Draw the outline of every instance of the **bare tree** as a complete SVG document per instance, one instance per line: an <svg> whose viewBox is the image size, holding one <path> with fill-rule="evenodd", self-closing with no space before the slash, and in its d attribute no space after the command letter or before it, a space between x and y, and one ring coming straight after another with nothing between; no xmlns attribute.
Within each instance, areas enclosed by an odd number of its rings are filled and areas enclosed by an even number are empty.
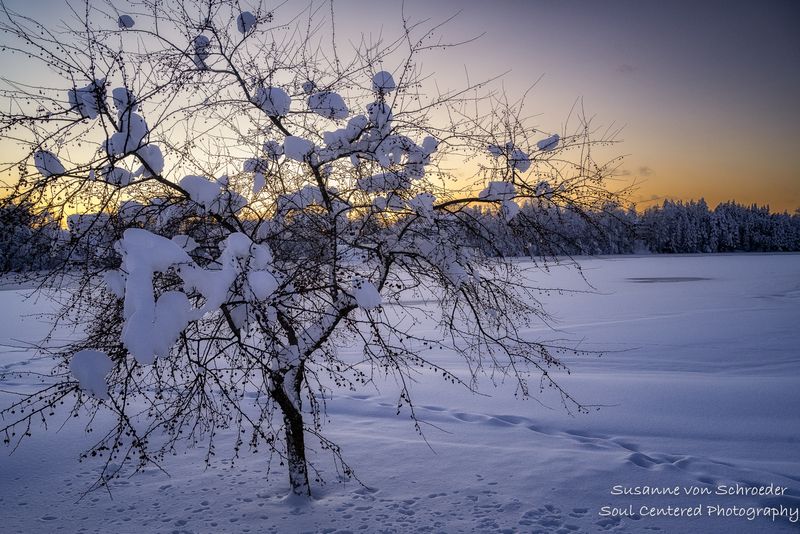
<svg viewBox="0 0 800 534"><path fill-rule="evenodd" d="M403 385L398 406L407 406L417 422L409 386L416 371L433 369L445 380L474 390L482 374L512 378L523 398L554 387L568 410L586 409L554 380L553 371L565 368L557 354L570 348L530 339L521 332L544 313L516 265L481 253L492 240L473 207L492 208L512 221L525 199L589 210L612 197L602 183L615 164L599 164L590 157L593 144L610 142L577 115L572 131L542 132L525 116L524 99L512 101L485 82L453 90L435 90L416 63L430 49L448 49L430 23L412 23L402 15L403 30L396 40L355 40L346 52L336 48L327 4L288 14L231 0L139 1L124 4L87 2L65 22L49 25L2 6L3 53L24 57L28 79L3 80L0 131L18 155L3 171L20 170L2 204L23 203L64 220L71 232L62 264L41 282L71 296L53 320L82 325L85 334L67 346L43 348L56 363L38 392L26 392L2 412L5 441L14 445L65 401L76 414L112 413L117 423L85 454L104 456L107 465L98 484L105 484L125 462L144 468L181 444L204 446L211 461L220 429L236 429L235 456L243 448L268 451L286 462L292 493L310 495L308 440L330 451L344 475L353 475L339 448L323 434L324 403L333 388L361 389L377 376L393 375ZM437 364L436 353L452 350L468 364L468 377ZM409 302L412 293L437 302L435 315ZM360 347L358 359L342 357L341 347ZM420 323L435 322L436 334L419 334ZM471 169L472 179L457 179L455 170Z"/></svg>

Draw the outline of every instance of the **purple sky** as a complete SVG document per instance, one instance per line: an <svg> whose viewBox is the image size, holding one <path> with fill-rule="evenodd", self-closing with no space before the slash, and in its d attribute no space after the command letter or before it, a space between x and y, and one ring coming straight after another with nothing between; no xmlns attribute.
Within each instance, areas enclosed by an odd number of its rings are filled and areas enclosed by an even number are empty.
<svg viewBox="0 0 800 534"><path fill-rule="evenodd" d="M774 211L800 209L800 103L800 2L774 0L765 2L618 0L590 1L562 0L535 1L513 0L405 0L405 10L411 19L441 19L460 11L457 18L441 30L452 41L483 34L479 40L448 52L431 54L422 60L424 71L434 73L439 83L456 87L463 85L465 69L473 80L508 72L502 83L510 95L519 95L542 75L530 96L529 109L542 113L536 120L547 131L557 130L577 98L583 98L585 108L598 124L623 128L614 154L625 155L620 184L635 182L640 185L633 197L643 207L664 198L687 199L705 197L711 206L730 198L745 203L769 204ZM396 36L400 33L400 1L334 0L338 41L357 40L362 33ZM6 0L7 6L57 20L61 3L56 0L34 4L26 0ZM298 11L308 4L290 3L281 9ZM7 74L15 65L0 65ZM318 2L326 14L328 2Z"/></svg>
<svg viewBox="0 0 800 534"><path fill-rule="evenodd" d="M775 210L793 210L800 207L800 103L800 2L786 1L745 2L725 1L551 1L405 0L405 11L413 17L443 18L460 10L460 16L442 31L454 39L485 33L481 40L424 62L426 69L462 79L465 66L474 78L493 75L512 69L503 82L509 93L519 94L541 75L545 76L531 94L531 108L542 112L542 124L560 125L576 98L583 97L585 108L600 124L624 126L616 149L627 156L621 170L641 185L635 196L645 207L650 199L705 197L711 205L731 198L746 203L768 204ZM348 32L397 30L398 2L371 3L353 0L335 0L340 14L337 27Z"/></svg>

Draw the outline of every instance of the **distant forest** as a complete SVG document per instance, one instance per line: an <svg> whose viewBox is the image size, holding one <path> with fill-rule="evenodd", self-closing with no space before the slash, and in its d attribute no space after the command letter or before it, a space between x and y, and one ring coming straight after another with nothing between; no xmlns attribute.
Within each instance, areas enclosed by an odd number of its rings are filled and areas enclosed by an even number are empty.
<svg viewBox="0 0 800 534"><path fill-rule="evenodd" d="M720 204L713 210L702 200L685 202L665 200L661 206L651 207L640 213L632 207L627 209L614 205L607 205L595 211L583 212L566 207L534 202L522 206L519 214L508 223L496 214L480 213L487 230L495 235L496 250L485 250L490 254L505 256L554 255L595 255L661 253L777 252L800 251L800 208L794 214L772 213L767 206L745 206L732 201Z"/></svg>
<svg viewBox="0 0 800 534"><path fill-rule="evenodd" d="M651 207L640 213L633 209L610 204L592 211L561 206L543 200L522 205L519 212L509 221L500 213L475 207L459 212L455 216L470 218L472 235L464 235L465 242L473 242L485 255L506 257L588 255L747 252L775 252L800 251L800 208L794 214L772 213L767 206L746 206L733 202L722 203L711 211L703 199L686 202L665 200L661 206ZM72 217L66 230L51 214L37 212L26 206L17 205L0 210L0 272L42 270L64 266L65 251L75 244L74 233L88 231L96 233L97 250L86 251L86 259L110 265L115 263L112 243L121 236L114 235L114 214ZM486 234L491 237L487 246Z"/></svg>

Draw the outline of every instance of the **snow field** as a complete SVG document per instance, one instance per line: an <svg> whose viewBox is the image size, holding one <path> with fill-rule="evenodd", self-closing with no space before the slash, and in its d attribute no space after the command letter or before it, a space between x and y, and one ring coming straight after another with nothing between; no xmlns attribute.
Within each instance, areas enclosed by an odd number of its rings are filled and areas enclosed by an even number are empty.
<svg viewBox="0 0 800 534"><path fill-rule="evenodd" d="M39 430L12 455L0 455L0 508L6 532L558 532L796 532L799 524L788 517L749 519L735 509L800 508L800 458L797 453L800 359L796 326L800 319L800 255L653 256L580 259L591 289L573 268L561 266L528 275L537 286L580 290L543 295L545 308L553 314L552 328L540 324L529 331L534 337L580 341L583 348L607 351L601 356L569 357L572 374L560 378L582 402L604 406L586 415L566 415L549 391L528 402L515 399L513 385L495 376L496 388L483 378L480 397L443 381L429 371L418 374L411 390L425 439L415 433L406 408L396 415L398 385L376 378L376 387L357 392L332 390L325 430L338 443L364 485L351 481L341 483L323 451L313 452L327 484L315 487L315 499L308 504L286 500L287 481L277 461L267 480L264 457L245 452L231 469L219 438L217 462L205 470L202 449L180 451L163 465L170 475L153 468L129 478L126 471L109 489L81 496L98 475L99 461L76 462L80 450L92 441L77 420ZM26 290L13 286L0 292L2 341L8 347L44 334L45 325L29 315L49 308L47 299L25 300ZM25 349L5 349L0 358L4 370L45 370L47 365ZM674 517L641 515L641 508L694 507L720 507L729 516ZM634 489L676 487L689 492L707 488L713 495L613 495L614 486ZM765 487L769 485L785 487L784 495L714 495L719 486ZM0 402L7 404L10 390L28 387L26 381L9 378L0 386ZM436 361L464 372L451 354L441 353ZM604 507L620 513L601 516ZM632 506L633 516L619 515ZM431 306L422 299L414 305Z"/></svg>

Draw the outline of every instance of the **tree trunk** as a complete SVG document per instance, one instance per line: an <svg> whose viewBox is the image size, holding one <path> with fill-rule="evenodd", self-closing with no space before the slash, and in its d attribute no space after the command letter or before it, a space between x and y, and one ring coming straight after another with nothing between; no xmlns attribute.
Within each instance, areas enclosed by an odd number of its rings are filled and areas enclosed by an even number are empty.
<svg viewBox="0 0 800 534"><path fill-rule="evenodd" d="M289 478L292 493L296 495L310 496L310 488L307 467L302 413L293 407L289 410L284 410L284 417Z"/></svg>
<svg viewBox="0 0 800 534"><path fill-rule="evenodd" d="M303 417L300 405L300 397L299 392L290 396L284 388L284 381L281 380L274 384L273 397L277 402L281 409L283 416L285 431L289 480L292 494L300 496L310 496L310 489L305 447ZM289 387L294 388L298 385L293 380L289 380ZM291 398L296 399L296 403L292 402ZM288 377L284 376L284 380Z"/></svg>

